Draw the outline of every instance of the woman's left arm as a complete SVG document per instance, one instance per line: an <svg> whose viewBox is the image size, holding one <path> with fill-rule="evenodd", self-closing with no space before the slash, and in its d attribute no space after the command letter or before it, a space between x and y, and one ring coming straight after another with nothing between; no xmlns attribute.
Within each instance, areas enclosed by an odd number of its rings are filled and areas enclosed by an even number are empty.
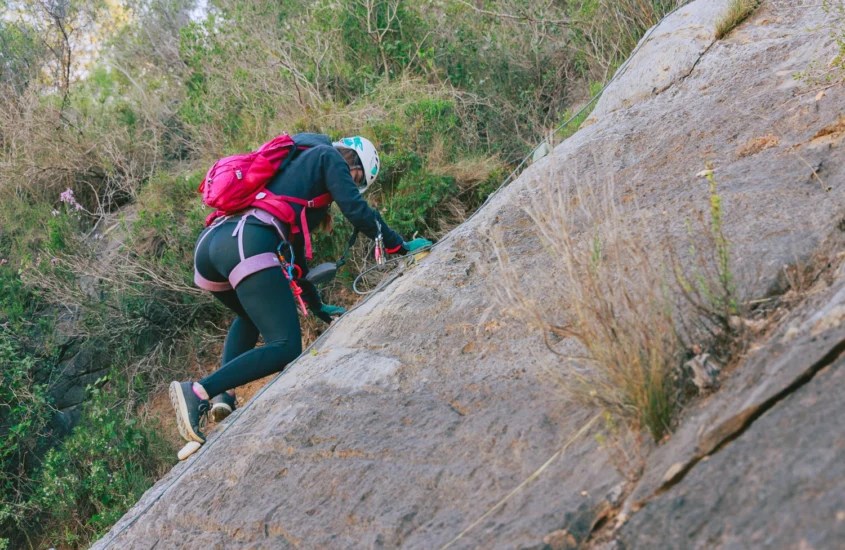
<svg viewBox="0 0 845 550"><path fill-rule="evenodd" d="M380 224L385 248L392 252L401 248L404 242L401 236L390 228L377 211L370 207L359 191L350 174L349 166L338 151L333 148L325 148L322 154L321 162L326 185L328 190L344 215L354 227L372 239L377 237Z"/></svg>

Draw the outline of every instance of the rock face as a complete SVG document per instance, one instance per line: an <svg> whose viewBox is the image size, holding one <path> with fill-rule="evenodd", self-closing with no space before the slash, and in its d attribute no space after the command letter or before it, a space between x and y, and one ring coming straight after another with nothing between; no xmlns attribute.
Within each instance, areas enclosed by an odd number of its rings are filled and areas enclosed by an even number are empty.
<svg viewBox="0 0 845 550"><path fill-rule="evenodd" d="M86 389L109 371L107 358L93 346L82 346L74 339L69 339L63 348L62 358L57 364L48 366L35 374L36 383L47 384L48 394L56 410L52 424L58 436L69 433L79 419L80 412L79 407L86 399Z"/></svg>
<svg viewBox="0 0 845 550"><path fill-rule="evenodd" d="M652 31L645 35L638 46L639 50L609 91L603 95L592 114L593 118L601 118L612 112L626 108L654 97L669 89L673 85L682 81L690 75L705 53L715 43L715 30L719 18L729 6L730 0L694 1L682 7Z"/></svg>
<svg viewBox="0 0 845 550"><path fill-rule="evenodd" d="M840 548L845 538L845 416L840 409L845 399L845 359L840 358L820 372L806 384L797 389L758 419L737 439L706 461L696 465L683 480L640 510L622 530L619 539L628 548Z"/></svg>
<svg viewBox="0 0 845 550"><path fill-rule="evenodd" d="M441 548L453 541L450 548L568 548L583 543L609 505L620 499L623 480L590 432L574 438L596 413L567 402L547 372L559 364L537 336L505 318L493 297L501 276L486 237L495 228L504 232L514 264L541 296L550 275L542 273L543 252L523 211L543 179L586 186L613 180L622 204L664 223L669 234L684 240L686 216L707 206L707 192L694 174L712 161L727 213L725 230L732 240L745 295L759 296L778 286L783 264L806 260L821 242L837 232L843 212L843 89L833 86L819 101L791 76L817 59L829 60L836 51L829 13L813 8L783 10L768 2L723 41L713 42L714 15L726 2L698 0L672 16L650 39L647 50L607 92L586 126L504 189L478 215L439 244L432 254L334 325L323 340L238 413L198 452L153 487L95 548ZM842 476L841 366L830 358L841 350L841 294L834 286L791 333L803 351L795 355L781 338L737 369L718 396L691 413L674 438L650 456L641 488L633 488L638 509L612 543L623 548L754 547L829 547L842 537ZM546 464L537 480L508 495ZM818 325L808 320L817 313L828 320Z"/></svg>
<svg viewBox="0 0 845 550"><path fill-rule="evenodd" d="M784 321L726 383L724 389L690 410L674 437L648 458L644 476L639 480L629 500L633 506L643 506L618 533L618 543L625 548L839 548L845 537L845 415L841 411L845 368L845 265L841 267L828 288L826 282L815 285L814 295Z"/></svg>

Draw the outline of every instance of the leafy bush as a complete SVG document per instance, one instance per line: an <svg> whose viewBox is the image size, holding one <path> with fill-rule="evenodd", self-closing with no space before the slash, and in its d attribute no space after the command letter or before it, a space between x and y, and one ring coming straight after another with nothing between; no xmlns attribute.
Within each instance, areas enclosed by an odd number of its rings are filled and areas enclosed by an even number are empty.
<svg viewBox="0 0 845 550"><path fill-rule="evenodd" d="M52 416L52 411L47 400L44 387L34 382L33 371L36 363L35 358L22 352L6 332L0 332L0 549L9 538L14 539L19 525L27 521L32 512L32 506L28 503L29 483L38 450L44 446L44 438L48 433L48 424Z"/></svg>
<svg viewBox="0 0 845 550"><path fill-rule="evenodd" d="M122 380L104 388L90 388L90 399L84 406L80 422L72 434L51 450L53 439L50 423L54 413L43 385L35 383L34 376L39 360L23 351L6 332L0 332L0 548L32 545L34 540L43 539L51 545L76 547L86 544L113 524L173 462L173 453L157 432L160 428L150 421L145 424L125 407L125 402L117 388L126 386Z"/></svg>
<svg viewBox="0 0 845 550"><path fill-rule="evenodd" d="M432 228L438 215L436 208L447 198L454 195L457 190L454 182L454 178L423 173L418 173L408 177L404 178L385 206L387 213L387 221L392 228L404 235L411 236L417 228L422 229L424 234L433 234Z"/></svg>
<svg viewBox="0 0 845 550"><path fill-rule="evenodd" d="M157 433L158 426L146 425L129 415L116 395L115 387L124 383L112 385L108 392L99 388L92 388L81 419L73 434L47 453L40 472L34 483L36 487L30 503L42 523L45 540L52 545L80 546L89 543L106 532L174 462L174 455Z"/></svg>

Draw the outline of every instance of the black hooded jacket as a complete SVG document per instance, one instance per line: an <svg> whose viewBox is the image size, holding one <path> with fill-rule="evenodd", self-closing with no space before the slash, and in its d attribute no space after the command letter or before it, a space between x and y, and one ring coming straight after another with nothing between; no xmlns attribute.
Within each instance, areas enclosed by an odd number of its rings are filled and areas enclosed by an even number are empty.
<svg viewBox="0 0 845 550"><path fill-rule="evenodd" d="M391 249L403 244L403 238L388 226L378 212L369 206L352 179L348 165L340 153L331 145L328 136L317 134L296 134L293 140L299 145L311 146L306 150L297 152L292 160L282 171L272 178L267 187L273 194L290 196L306 199L312 199L327 192L331 194L346 219L357 229L374 240L378 233L377 222L381 224L385 247ZM317 227L328 214L328 206L323 208L309 208L306 214L309 228ZM292 204L298 220L302 206Z"/></svg>
<svg viewBox="0 0 845 550"><path fill-rule="evenodd" d="M292 136L298 146L306 146L310 149L298 151L284 169L273 177L267 187L273 194L291 196L308 200L329 192L344 216L356 229L374 240L378 234L377 221L381 226L385 248L390 249L403 245L403 238L388 226L378 212L369 206L352 179L349 166L341 154L332 145L327 135L305 133ZM303 270L302 278L309 272L305 260L304 239L302 233L297 233L293 239L296 264ZM329 213L329 207L307 209L306 216L309 228L313 231ZM320 309L319 297L313 286L306 282L303 286L303 296L312 309ZM292 204L298 220L303 206Z"/></svg>

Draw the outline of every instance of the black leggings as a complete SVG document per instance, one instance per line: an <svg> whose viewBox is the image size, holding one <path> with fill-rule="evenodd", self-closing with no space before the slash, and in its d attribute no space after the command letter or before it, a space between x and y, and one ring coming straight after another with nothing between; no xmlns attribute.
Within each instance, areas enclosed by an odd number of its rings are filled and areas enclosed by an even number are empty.
<svg viewBox="0 0 845 550"><path fill-rule="evenodd" d="M280 371L302 353L301 334L298 313L288 281L281 269L269 268L248 276L240 282L237 289L212 294L237 315L229 330L224 346L221 369L199 381L210 397ZM238 220L234 218L212 229L213 233L204 238L195 252L196 267L202 276L212 281L223 283L240 260L237 238L231 236ZM250 218L243 228L244 256L248 257L267 252L275 252L281 240L275 228ZM259 334L264 338L265 346L255 349Z"/></svg>

